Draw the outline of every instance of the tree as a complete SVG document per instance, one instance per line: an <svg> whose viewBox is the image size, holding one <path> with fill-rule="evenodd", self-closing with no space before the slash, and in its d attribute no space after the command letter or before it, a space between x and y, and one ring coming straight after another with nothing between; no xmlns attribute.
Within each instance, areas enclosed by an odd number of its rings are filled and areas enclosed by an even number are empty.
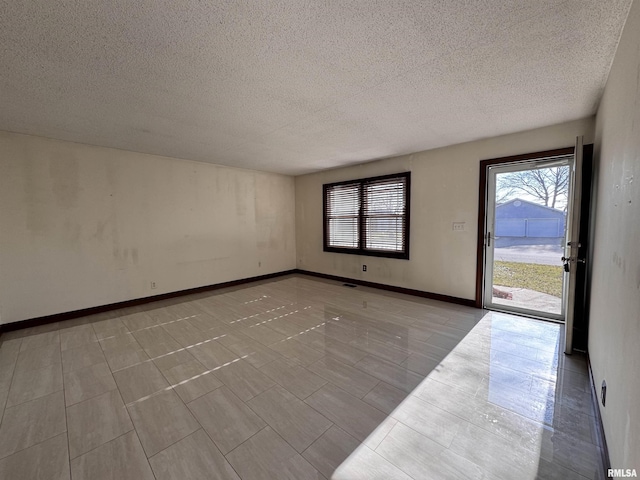
<svg viewBox="0 0 640 480"><path fill-rule="evenodd" d="M499 174L497 175L496 196L498 203L507 200L518 193L522 193L534 197L543 202L546 207L556 208L557 204L561 203L566 204L568 196L569 178L569 166L559 166L557 167L535 169Z"/></svg>

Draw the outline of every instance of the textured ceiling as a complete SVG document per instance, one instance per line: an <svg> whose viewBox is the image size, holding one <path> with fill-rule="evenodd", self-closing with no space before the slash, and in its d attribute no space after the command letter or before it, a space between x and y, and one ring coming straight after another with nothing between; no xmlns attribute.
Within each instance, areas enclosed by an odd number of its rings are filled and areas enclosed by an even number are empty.
<svg viewBox="0 0 640 480"><path fill-rule="evenodd" d="M330 1L290 0L233 1L161 0L0 0L0 129L129 150L289 174L297 174L438 147L563 122L592 115L597 107L631 0L490 0L468 1L382 0Z"/></svg>

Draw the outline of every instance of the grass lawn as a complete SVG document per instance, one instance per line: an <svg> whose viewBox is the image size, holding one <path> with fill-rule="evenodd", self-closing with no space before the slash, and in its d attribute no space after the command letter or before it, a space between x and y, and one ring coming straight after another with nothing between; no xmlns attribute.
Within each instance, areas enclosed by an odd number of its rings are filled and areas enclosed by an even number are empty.
<svg viewBox="0 0 640 480"><path fill-rule="evenodd" d="M560 298L562 294L562 289L563 267L557 266L525 263L494 261L494 285L518 288L523 288L545 293Z"/></svg>

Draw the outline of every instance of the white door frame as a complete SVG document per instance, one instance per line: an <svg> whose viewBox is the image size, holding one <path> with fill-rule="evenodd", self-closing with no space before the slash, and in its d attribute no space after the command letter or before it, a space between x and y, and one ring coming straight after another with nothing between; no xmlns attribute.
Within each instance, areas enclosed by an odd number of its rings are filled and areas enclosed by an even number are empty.
<svg viewBox="0 0 640 480"><path fill-rule="evenodd" d="M565 257L568 259L569 271L568 275L565 272L565 278L568 276L568 282L564 281L567 291L566 298L565 341L565 354L571 354L573 347L573 332L575 305L575 297L577 278L577 264L580 260L578 256L580 246L579 241L580 231L582 188L583 137L579 135L576 139L572 169L571 181L569 186L568 207L571 217L567 219L567 240L565 250Z"/></svg>
<svg viewBox="0 0 640 480"><path fill-rule="evenodd" d="M571 170L570 188L568 195L568 215L566 221L565 245L575 236L576 222L579 227L579 211L577 222L573 211L577 205L579 209L580 202L574 198L580 184L576 181L575 174L581 170L576 165L576 156L572 154L564 154L553 156L544 156L509 162L486 165L486 187L484 233L484 269L482 296L483 307L494 310L503 311L531 317L568 323L568 312L573 313L573 309L575 289L575 268L571 268L570 274L565 273L563 280L563 294L560 314L556 314L493 303L493 275L495 236L495 208L496 174L501 173L565 165L569 166ZM564 252L565 257L572 257L566 246ZM571 315L571 330L573 323L573 315ZM581 144L579 149L575 149L581 153ZM573 285L572 289L567 286Z"/></svg>

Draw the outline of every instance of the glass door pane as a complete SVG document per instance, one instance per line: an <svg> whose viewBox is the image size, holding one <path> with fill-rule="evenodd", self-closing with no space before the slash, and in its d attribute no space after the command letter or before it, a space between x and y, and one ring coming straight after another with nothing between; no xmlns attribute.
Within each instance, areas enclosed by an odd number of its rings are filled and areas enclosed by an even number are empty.
<svg viewBox="0 0 640 480"><path fill-rule="evenodd" d="M487 243L486 252L485 307L529 314L559 320L564 320L565 274L561 258L565 255L566 231L569 217L568 198L571 172L570 165L571 157L559 160L555 159L531 163L491 167L489 174L489 195L487 209L487 230L491 237Z"/></svg>

